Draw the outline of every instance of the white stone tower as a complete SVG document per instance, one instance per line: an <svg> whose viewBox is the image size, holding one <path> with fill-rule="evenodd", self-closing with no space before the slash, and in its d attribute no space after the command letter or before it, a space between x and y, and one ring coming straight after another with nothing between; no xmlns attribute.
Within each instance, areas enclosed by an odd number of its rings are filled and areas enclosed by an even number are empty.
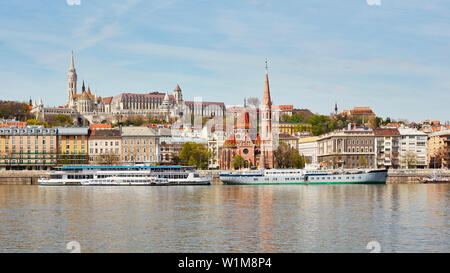
<svg viewBox="0 0 450 273"><path fill-rule="evenodd" d="M175 90L174 88L174 93L175 103L178 105L182 103L183 101L182 95L182 91L178 84L177 83Z"/></svg>
<svg viewBox="0 0 450 273"><path fill-rule="evenodd" d="M77 94L77 77L76 70L74 64L74 59L73 50L72 52L71 61L71 65L68 74L68 92L67 107L69 107L70 108L74 106L74 102L73 95Z"/></svg>

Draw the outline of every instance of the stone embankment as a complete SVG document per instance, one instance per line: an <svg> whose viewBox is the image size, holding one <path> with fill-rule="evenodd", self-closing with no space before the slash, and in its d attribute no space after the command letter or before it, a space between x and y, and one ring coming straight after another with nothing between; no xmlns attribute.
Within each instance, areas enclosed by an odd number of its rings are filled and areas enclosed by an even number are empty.
<svg viewBox="0 0 450 273"><path fill-rule="evenodd" d="M423 183L423 180L430 177L435 171L439 172L441 176L446 177L450 177L450 170L440 169L441 170L431 169L409 170L401 170L395 169L397 170L390 170L388 173L387 184L419 184Z"/></svg>
<svg viewBox="0 0 450 273"><path fill-rule="evenodd" d="M38 185L37 179L41 177L49 177L49 173L46 171L8 171L2 170L0 173L0 185ZM422 170L390 170L388 174L387 184L418 184L423 183L423 179L431 176L436 170L432 169L426 169ZM200 170L199 173L202 176L213 176L213 184L222 184L219 178L220 170ZM450 177L450 170L438 170L442 176Z"/></svg>
<svg viewBox="0 0 450 273"><path fill-rule="evenodd" d="M421 169L419 170L390 170L388 173L387 184L418 184L423 183L423 178L429 178L437 169ZM220 170L201 170L199 172L201 176L213 176L213 184L216 183L220 184L221 182L219 178ZM450 177L450 170L438 170L443 176Z"/></svg>
<svg viewBox="0 0 450 273"><path fill-rule="evenodd" d="M49 177L49 173L46 171L8 171L2 170L4 171L0 171L0 185L36 185L38 184L37 180L41 177Z"/></svg>

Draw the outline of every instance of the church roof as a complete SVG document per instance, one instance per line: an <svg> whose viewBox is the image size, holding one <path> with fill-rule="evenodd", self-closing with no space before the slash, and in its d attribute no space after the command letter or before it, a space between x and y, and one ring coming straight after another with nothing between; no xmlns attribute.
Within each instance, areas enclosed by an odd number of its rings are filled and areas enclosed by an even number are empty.
<svg viewBox="0 0 450 273"><path fill-rule="evenodd" d="M201 101L202 105L217 105L224 106L226 105L222 102L208 102L202 101L202 103ZM185 101L184 103L187 105L191 105L197 103L194 101Z"/></svg>
<svg viewBox="0 0 450 273"><path fill-rule="evenodd" d="M113 98L114 97L105 97L107 98L103 98L103 103L107 104L111 104L111 102Z"/></svg>
<svg viewBox="0 0 450 273"><path fill-rule="evenodd" d="M128 93L123 93L117 96L116 97L120 99L128 99L133 100L133 99L152 98L157 98L164 99L166 93L154 92L146 94ZM169 95L170 100L174 100L174 96L173 95Z"/></svg>
<svg viewBox="0 0 450 273"><path fill-rule="evenodd" d="M225 147L232 147L236 146L236 139L234 134L230 136L226 139L226 140L223 145Z"/></svg>
<svg viewBox="0 0 450 273"><path fill-rule="evenodd" d="M176 91L181 91L181 89L179 85L177 84L175 89L173 90Z"/></svg>

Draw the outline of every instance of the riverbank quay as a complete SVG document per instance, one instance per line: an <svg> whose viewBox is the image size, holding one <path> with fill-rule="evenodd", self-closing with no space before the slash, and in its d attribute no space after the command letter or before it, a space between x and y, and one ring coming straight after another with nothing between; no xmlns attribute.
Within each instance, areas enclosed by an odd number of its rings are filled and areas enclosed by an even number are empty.
<svg viewBox="0 0 450 273"><path fill-rule="evenodd" d="M436 171L440 172L443 177L450 177L450 170L442 169L431 169L407 170L391 169L388 173L387 184L422 184L424 179L429 177ZM38 179L42 177L45 178L49 178L49 171L33 171L29 170L25 171L12 171L0 170L0 185L38 185ZM220 170L198 170L201 177L213 177L212 184L215 185L221 185L222 183L219 176L222 171Z"/></svg>
<svg viewBox="0 0 450 273"><path fill-rule="evenodd" d="M392 169L388 171L388 175L386 183L389 184L422 184L424 179L430 177L435 171L440 172L443 177L450 177L450 170L446 169L413 169L409 170L401 169ZM199 174L202 176L212 176L213 178L212 184L223 184L220 180L219 176L222 171L220 170L199 170Z"/></svg>
<svg viewBox="0 0 450 273"><path fill-rule="evenodd" d="M9 171L4 170L0 171L0 185L38 185L38 179L42 177L47 178L49 178L50 173L47 171L37 171L33 170L17 171Z"/></svg>

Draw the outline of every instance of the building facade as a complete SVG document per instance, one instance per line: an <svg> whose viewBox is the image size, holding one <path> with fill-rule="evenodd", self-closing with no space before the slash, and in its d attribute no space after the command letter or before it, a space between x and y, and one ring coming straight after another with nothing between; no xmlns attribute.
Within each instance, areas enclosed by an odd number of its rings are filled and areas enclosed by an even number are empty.
<svg viewBox="0 0 450 273"><path fill-rule="evenodd" d="M315 136L314 137L310 137L300 138L298 141L298 148L299 152L305 159L307 163L312 164L318 164L318 156L317 158L318 150L318 142L317 142L319 137Z"/></svg>
<svg viewBox="0 0 450 273"><path fill-rule="evenodd" d="M286 133L281 133L283 134L279 134L278 138L280 142L284 142L285 143L290 147L296 149L298 149L298 144L299 138Z"/></svg>
<svg viewBox="0 0 450 273"><path fill-rule="evenodd" d="M430 168L444 168L449 169L450 157L450 130L443 130L438 132L437 132L430 135L427 142L428 152L428 160Z"/></svg>
<svg viewBox="0 0 450 273"><path fill-rule="evenodd" d="M46 128L35 126L24 128L0 128L0 166L2 169L15 170L22 170L26 169L33 170L46 170L57 165L84 164L88 164L87 145L87 128Z"/></svg>
<svg viewBox="0 0 450 273"><path fill-rule="evenodd" d="M88 139L89 157L89 164L117 164L121 163L122 155L121 157L122 150L121 146L122 142L121 137L121 129L100 129L96 130L90 130Z"/></svg>
<svg viewBox="0 0 450 273"><path fill-rule="evenodd" d="M401 136L400 143L400 168L404 169L409 168L425 168L428 166L427 143L428 138L426 134L416 129L408 128L398 128Z"/></svg>
<svg viewBox="0 0 450 273"><path fill-rule="evenodd" d="M22 170L26 169L33 170L46 170L57 165L58 146L57 139L58 133L56 128L28 127L30 128L0 128L0 168L8 170Z"/></svg>
<svg viewBox="0 0 450 273"><path fill-rule="evenodd" d="M374 129L375 141L376 162L375 164L377 168L399 168L400 164L399 150L400 148L400 132L396 129L382 128Z"/></svg>
<svg viewBox="0 0 450 273"><path fill-rule="evenodd" d="M58 165L67 165L88 164L89 160L88 155L88 137L89 127L75 127L67 128L57 128L58 142Z"/></svg>
<svg viewBox="0 0 450 273"><path fill-rule="evenodd" d="M122 162L130 164L132 163L153 164L157 164L160 160L159 146L160 142L160 138L157 130L152 128L144 127L122 127Z"/></svg>
<svg viewBox="0 0 450 273"><path fill-rule="evenodd" d="M320 136L318 140L318 159L319 163L326 163L328 167L335 168L356 168L361 167L370 168L374 168L375 166L374 134L372 130L356 129L354 130L346 130L338 131Z"/></svg>

